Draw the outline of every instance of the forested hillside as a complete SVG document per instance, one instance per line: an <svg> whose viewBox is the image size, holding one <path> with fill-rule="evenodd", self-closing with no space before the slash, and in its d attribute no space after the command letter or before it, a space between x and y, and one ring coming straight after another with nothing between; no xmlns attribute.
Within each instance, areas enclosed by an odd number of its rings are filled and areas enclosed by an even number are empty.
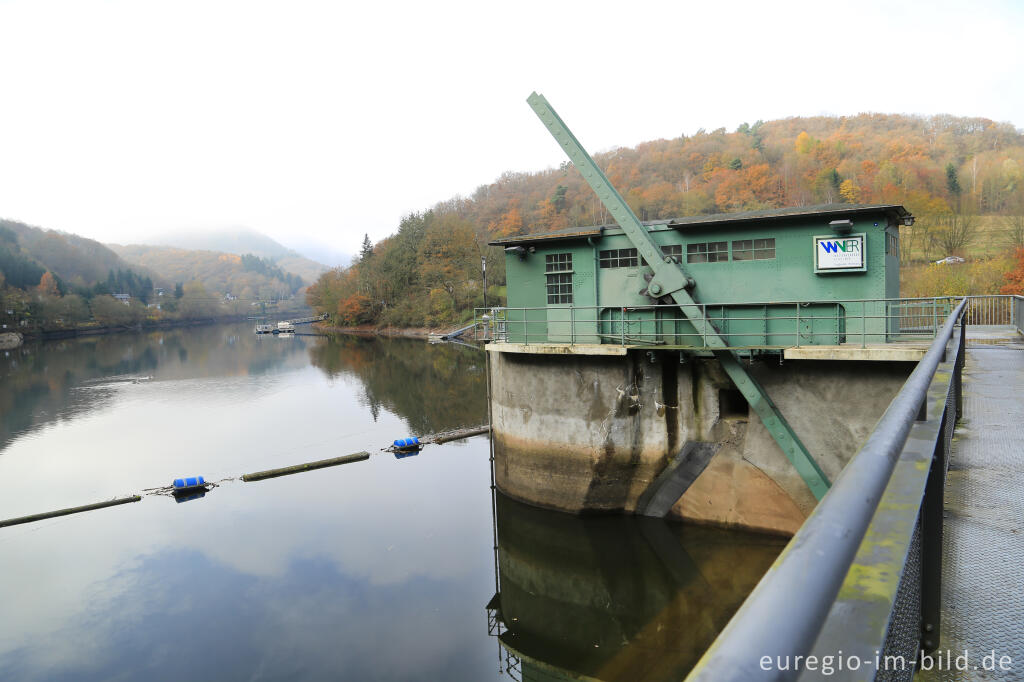
<svg viewBox="0 0 1024 682"><path fill-rule="evenodd" d="M71 234L33 227L16 221L0 220L0 270L5 276L7 283L13 286L37 285L44 272L49 271L57 278L62 288L91 288L97 283L106 281L110 273L132 268L110 249L96 241ZM143 277L152 274L135 267L136 272Z"/></svg>
<svg viewBox="0 0 1024 682"><path fill-rule="evenodd" d="M300 299L291 300L304 284L301 278L267 259L250 254L239 255L154 247L120 247L127 259L97 241L5 220L0 221L0 325L28 332L96 326L114 326L182 319L207 319L258 313L267 315L303 307Z"/></svg>
<svg viewBox="0 0 1024 682"><path fill-rule="evenodd" d="M325 265L310 259L285 246L265 235L249 228L237 227L233 228L180 231L159 235L146 241L149 244L175 247L179 249L206 251L214 251L238 255L247 254L258 256L276 265L286 272L299 276L307 283L315 281L318 276L328 269Z"/></svg>
<svg viewBox="0 0 1024 682"><path fill-rule="evenodd" d="M297 292L304 284L299 276L285 271L270 261L251 254L240 255L219 252L138 245L125 246L113 244L112 248L127 262L160 273L164 287L180 282L199 281L210 293L222 296L228 294L247 300L265 300L286 298Z"/></svg>
<svg viewBox="0 0 1024 682"><path fill-rule="evenodd" d="M901 258L908 265L978 247L982 222L995 227L983 252L988 270L1009 269L1010 261L999 255L1024 244L1020 216L1024 214L1024 135L1011 125L980 118L863 114L858 116L797 118L741 125L736 131L716 130L597 153L594 157L640 218L650 220L682 216L831 203L903 203L919 220L901 235ZM559 168L535 172L509 172L465 198L460 196L403 219L395 235L375 245L367 243L354 267L326 273L309 291L309 303L344 324L444 325L469 317L468 309L483 302L479 257L488 256L488 281L494 285L504 284L501 251L485 246L489 239L523 233L544 232L571 226L609 223L610 217L569 161ZM1003 276L998 273L984 286L990 288Z"/></svg>

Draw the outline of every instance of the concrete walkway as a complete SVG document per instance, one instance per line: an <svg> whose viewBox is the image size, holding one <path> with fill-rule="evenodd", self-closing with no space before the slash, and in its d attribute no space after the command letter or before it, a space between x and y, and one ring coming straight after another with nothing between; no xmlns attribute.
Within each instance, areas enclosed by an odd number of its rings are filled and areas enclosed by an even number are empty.
<svg viewBox="0 0 1024 682"><path fill-rule="evenodd" d="M950 650L954 658L968 652L969 670L927 675L927 679L986 680L1024 680L1024 338L1009 328L969 327L967 356L964 374L964 416L955 433L947 481L945 504L942 629L940 651ZM1012 670L997 669L1001 656L1012 658ZM995 671L984 670L985 656L997 666Z"/></svg>

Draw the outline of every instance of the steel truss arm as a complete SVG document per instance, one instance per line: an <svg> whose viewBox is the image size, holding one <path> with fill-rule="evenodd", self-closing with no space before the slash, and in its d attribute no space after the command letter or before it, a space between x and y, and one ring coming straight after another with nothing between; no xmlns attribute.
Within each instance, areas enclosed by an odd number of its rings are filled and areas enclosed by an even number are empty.
<svg viewBox="0 0 1024 682"><path fill-rule="evenodd" d="M685 291L690 280L681 267L662 254L659 247L619 193L543 96L533 92L527 101L531 107L591 187L653 271L653 277L647 287L648 293L655 297L670 295L699 334L705 337L715 356L816 498L820 500L829 489L830 482L761 385L749 373L705 314L704 309Z"/></svg>

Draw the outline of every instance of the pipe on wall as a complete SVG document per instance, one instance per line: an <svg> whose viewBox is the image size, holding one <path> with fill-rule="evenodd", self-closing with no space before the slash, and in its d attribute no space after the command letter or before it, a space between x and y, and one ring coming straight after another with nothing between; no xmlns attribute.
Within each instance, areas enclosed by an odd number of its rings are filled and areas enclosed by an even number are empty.
<svg viewBox="0 0 1024 682"><path fill-rule="evenodd" d="M592 238L588 237L586 240L588 244L590 244L593 250L594 272L594 292L595 306L597 309L597 317L600 317L599 279L599 255L597 247Z"/></svg>

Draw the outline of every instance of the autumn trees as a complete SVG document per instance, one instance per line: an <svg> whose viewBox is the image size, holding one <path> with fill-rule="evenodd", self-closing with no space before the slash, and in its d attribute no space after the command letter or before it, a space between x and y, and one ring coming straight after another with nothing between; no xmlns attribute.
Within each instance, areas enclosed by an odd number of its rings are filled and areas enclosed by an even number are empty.
<svg viewBox="0 0 1024 682"><path fill-rule="evenodd" d="M723 128L598 152L593 157L640 218L652 220L692 215L828 203L900 203L918 217L916 225L901 228L900 257L907 263L964 252L978 243L981 215L1004 214L1012 244L1024 244L1024 135L1012 126L981 118L864 114L848 117L803 117L741 125L731 134ZM484 246L490 240L517 234L546 232L572 226L609 224L612 219L571 163L564 162L557 167L533 173L507 172L491 183L481 186L468 198L456 197L424 213L405 217L396 234L374 245L365 237L360 258L351 269L327 274L310 290L310 302L341 320L371 320L377 324L419 325L454 321L480 298L479 257L488 255L489 279L502 284L504 261L499 250ZM991 285L993 266L986 266L977 278Z"/></svg>
<svg viewBox="0 0 1024 682"><path fill-rule="evenodd" d="M1001 289L1001 293L1008 294L1024 295L1024 246L1015 251L1013 268L1005 274L1005 283Z"/></svg>
<svg viewBox="0 0 1024 682"><path fill-rule="evenodd" d="M337 323L348 326L370 323L400 326L440 326L458 323L474 306L482 304L481 256L492 254L488 262L496 264L490 275L492 283L501 284L504 272L501 249L485 246L489 233L484 226L479 227L460 213L459 202L438 206L424 213L411 214L405 217L394 235L362 251L351 267L327 272L307 290L307 301L315 310L329 313ZM507 215L498 217L490 223L511 219Z"/></svg>

